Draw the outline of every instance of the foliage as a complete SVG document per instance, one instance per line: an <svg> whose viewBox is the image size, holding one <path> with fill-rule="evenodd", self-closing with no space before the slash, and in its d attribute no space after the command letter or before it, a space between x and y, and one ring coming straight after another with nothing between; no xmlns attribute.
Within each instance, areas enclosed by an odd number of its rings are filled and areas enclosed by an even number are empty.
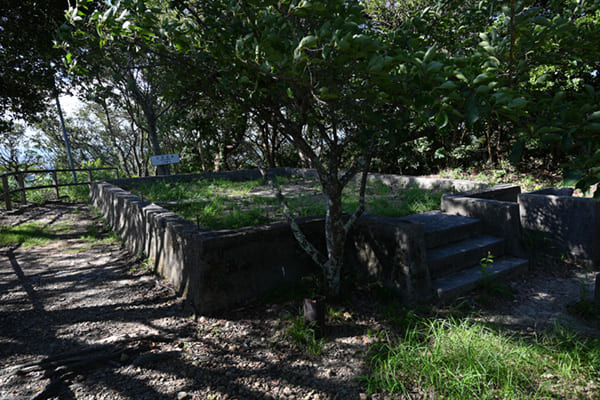
<svg viewBox="0 0 600 400"><path fill-rule="evenodd" d="M598 0L534 3L510 1L459 2L455 0L395 2L365 1L366 10L358 1L295 1L220 0L208 3L180 0L169 2L125 0L112 4L81 0L68 12L72 26L66 33L67 62L97 75L92 79L111 77L101 90L114 99L116 92L130 96L144 119L135 124L146 132L156 154L160 138L190 152L190 135L170 142L157 119L167 104L184 105L166 120L173 121L187 115L207 132L194 136L202 169L209 168L206 148L217 152L212 161L217 169L234 159L237 165L251 164L254 155L273 166L279 149L292 144L298 153L298 161L316 168L324 195L327 218L326 253L320 253L295 224L293 212L285 212L301 245L322 268L332 293L337 293L347 231L365 207L360 201L347 223L342 218L342 191L354 176L375 166L382 169L432 170L439 166L459 167L480 162L527 162L540 156L546 166L565 165L571 180L583 189L597 181L597 146L598 28ZM284 196L277 197L287 211ZM214 128L205 128L214 119Z"/></svg>
<svg viewBox="0 0 600 400"><path fill-rule="evenodd" d="M124 1L113 7L97 10L85 19L86 2L80 2L80 9L71 9L71 21L83 27L85 32L102 32L93 38L101 48L114 46L118 37L120 43L143 43L147 53L179 58L181 67L203 85L195 94L240 104L242 122L251 120L259 127L270 127L295 146L317 171L327 200L327 254L323 255L305 238L289 216L294 232L301 244L323 269L333 293L338 291L345 238L349 228L364 208L361 202L348 223L343 223L341 201L342 190L359 171L368 172L371 158L391 143L400 143L421 135L422 129L431 129L441 103L429 91L444 82L442 55L437 53L434 46L417 51L395 48L388 38L371 29L359 3L338 0L326 2L304 2L247 1L242 3L225 1L200 4L183 1L174 2L175 9L157 7L155 3ZM75 63L74 52L67 55Z"/></svg>
<svg viewBox="0 0 600 400"><path fill-rule="evenodd" d="M53 33L65 21L64 14L69 4L68 0L48 1L41 2L29 0L3 0L0 5L0 57L0 107L3 111L0 121L0 132L11 125L14 119L19 117L30 121L40 117L48 107L47 100L53 98L57 89L55 82L57 72L60 70L62 53L53 46Z"/></svg>
<svg viewBox="0 0 600 400"><path fill-rule="evenodd" d="M26 171L40 165L41 159L41 155L31 148L29 141L24 139L25 133L25 126L18 124L13 124L10 129L4 132L0 131L0 172L13 172Z"/></svg>
<svg viewBox="0 0 600 400"><path fill-rule="evenodd" d="M600 356L600 344L597 339L580 338L559 326L551 333L535 340L529 340L505 334L470 320L426 320L418 318L399 338L376 345L371 359L372 373L365 379L368 391L384 390L408 395L418 387L430 391L435 397L462 398L536 398L559 397L563 395L552 380L556 379L573 395L584 395L584 387L598 378L597 362Z"/></svg>

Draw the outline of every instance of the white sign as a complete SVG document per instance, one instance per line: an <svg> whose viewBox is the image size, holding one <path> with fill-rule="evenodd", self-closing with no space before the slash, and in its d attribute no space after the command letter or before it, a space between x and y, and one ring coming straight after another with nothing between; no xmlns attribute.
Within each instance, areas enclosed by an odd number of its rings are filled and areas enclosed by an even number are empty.
<svg viewBox="0 0 600 400"><path fill-rule="evenodd" d="M154 167L155 166L178 163L180 162L179 154L165 154L163 155L151 156L151 163Z"/></svg>

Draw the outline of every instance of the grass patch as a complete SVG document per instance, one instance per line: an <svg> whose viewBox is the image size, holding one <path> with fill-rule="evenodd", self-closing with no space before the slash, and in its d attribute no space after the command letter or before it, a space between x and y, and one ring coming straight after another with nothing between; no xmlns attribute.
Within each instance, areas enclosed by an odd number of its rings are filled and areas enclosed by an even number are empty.
<svg viewBox="0 0 600 400"><path fill-rule="evenodd" d="M24 248L29 248L34 246L45 245L50 243L58 239L57 235L67 232L70 228L66 225L58 224L59 225L50 226L36 222L30 222L15 226L0 225L0 246L13 246L20 245Z"/></svg>
<svg viewBox="0 0 600 400"><path fill-rule="evenodd" d="M409 397L416 388L430 393L436 398L476 398L480 399L513 398L562 398L566 395L578 399L600 377L600 340L581 338L571 333L563 327L557 326L554 331L540 338L526 339L504 333L469 319L459 320L425 319L420 317L406 329L401 337L375 345L370 358L371 374L364 378L367 392L386 391L392 393L403 393Z"/></svg>
<svg viewBox="0 0 600 400"><path fill-rule="evenodd" d="M164 183L160 182L139 185L129 188L131 192L147 200L158 203L192 222L196 222L199 226L211 229L234 229L285 220L278 203L263 180L257 180L242 182L234 182L222 179L210 180L200 180ZM391 217L400 217L415 213L439 209L442 192L435 192L414 187L405 188L393 187L378 181L368 183L366 193L367 197L366 212ZM322 215L326 212L325 203L317 181L292 178L280 178L280 184L301 183L305 185L300 193L291 194L286 196L289 205L295 215L301 217ZM358 183L352 183L344 190L342 198L344 212L353 213L358 206Z"/></svg>
<svg viewBox="0 0 600 400"><path fill-rule="evenodd" d="M323 353L323 346L325 342L325 338L317 338L315 327L314 323L308 323L305 321L302 311L297 315L290 315L287 324L285 331L285 335L289 338L296 348L307 353L312 356L317 356Z"/></svg>
<svg viewBox="0 0 600 400"><path fill-rule="evenodd" d="M502 162L500 165L492 168L488 167L476 167L448 169L439 172L442 178L474 180L488 182L493 185L498 184L515 184L522 187L523 192L527 192L541 189L547 187L563 187L562 177L559 175L540 170L533 170L525 172L520 171L508 162Z"/></svg>
<svg viewBox="0 0 600 400"><path fill-rule="evenodd" d="M29 222L15 226L0 225L0 246L14 246L21 245L22 248L29 248L35 246L47 245L52 242L64 239L66 234L66 238L74 238L70 235L73 231L72 225L65 223L60 223L48 225L37 222ZM91 246L102 244L109 245L119 243L119 237L114 233L109 231L105 226L99 227L94 225L86 226L86 232L78 238L83 242L84 246L75 247L69 250L64 251L68 253L76 253L88 250Z"/></svg>

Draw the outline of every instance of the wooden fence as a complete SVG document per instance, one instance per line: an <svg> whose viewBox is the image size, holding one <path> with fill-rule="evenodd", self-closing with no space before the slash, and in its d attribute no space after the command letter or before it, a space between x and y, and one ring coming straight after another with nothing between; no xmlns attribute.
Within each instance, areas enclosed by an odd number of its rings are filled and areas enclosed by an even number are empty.
<svg viewBox="0 0 600 400"><path fill-rule="evenodd" d="M20 203L27 203L26 191L30 190L49 189L54 189L57 200L60 198L59 188L63 187L83 185L90 185L93 180L93 171L108 170L114 171L115 178L119 178L118 168L114 167L102 167L100 168L64 169L33 170L17 172L8 172L0 175L3 189L0 195L4 200L7 210L12 210L11 194L16 193L20 193ZM82 182L59 183L58 176L59 172L87 172L88 181ZM41 174L51 174L52 184L29 186L25 186L25 178L32 175L38 175ZM16 189L10 189L9 180L12 176L17 182Z"/></svg>

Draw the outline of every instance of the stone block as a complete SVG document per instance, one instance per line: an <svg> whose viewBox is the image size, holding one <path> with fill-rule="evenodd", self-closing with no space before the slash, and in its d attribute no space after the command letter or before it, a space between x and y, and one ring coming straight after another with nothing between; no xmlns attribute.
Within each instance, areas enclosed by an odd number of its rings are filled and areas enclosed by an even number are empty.
<svg viewBox="0 0 600 400"><path fill-rule="evenodd" d="M561 189L545 189L541 191L521 194L517 197L520 208L520 218L523 229L534 237L537 233L544 240L536 245L544 245L544 251L557 256L564 256L590 266L596 266L600 264L600 202L592 198L574 197L570 195L572 191Z"/></svg>
<svg viewBox="0 0 600 400"><path fill-rule="evenodd" d="M446 195L442 196L441 211L447 213L480 219L485 233L505 238L505 253L520 257L524 256L526 252L523 241L518 203L514 201L520 192L520 187L512 185L498 185L493 187L469 192Z"/></svg>

